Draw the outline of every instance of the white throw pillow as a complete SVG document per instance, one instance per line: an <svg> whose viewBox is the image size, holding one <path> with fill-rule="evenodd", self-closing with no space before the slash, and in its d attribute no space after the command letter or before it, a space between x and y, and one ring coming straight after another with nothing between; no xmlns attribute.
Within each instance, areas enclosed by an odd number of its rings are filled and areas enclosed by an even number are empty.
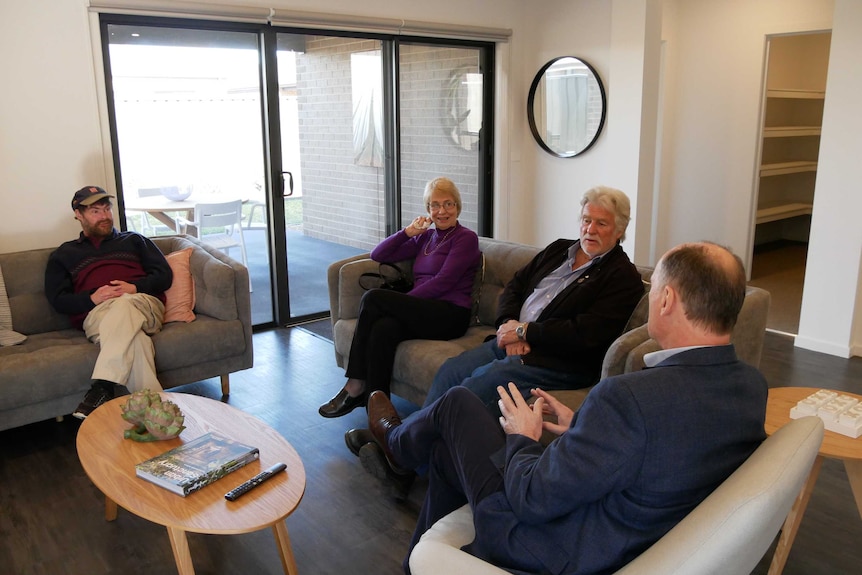
<svg viewBox="0 0 862 575"><path fill-rule="evenodd" d="M2 272L2 268L0 268L0 346L9 346L19 344L26 340L26 336L22 334L12 331L12 326L11 311Z"/></svg>

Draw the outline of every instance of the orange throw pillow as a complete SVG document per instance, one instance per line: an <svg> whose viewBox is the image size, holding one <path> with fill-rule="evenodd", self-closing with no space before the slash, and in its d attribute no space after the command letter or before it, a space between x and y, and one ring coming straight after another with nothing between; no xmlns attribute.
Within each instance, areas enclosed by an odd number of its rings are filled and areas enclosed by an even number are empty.
<svg viewBox="0 0 862 575"><path fill-rule="evenodd" d="M190 258L193 248L190 247L167 254L166 258L173 272L173 279L171 287L165 293L166 298L164 323L179 321L188 323L196 319L193 310L195 303L195 288L194 279L190 271Z"/></svg>

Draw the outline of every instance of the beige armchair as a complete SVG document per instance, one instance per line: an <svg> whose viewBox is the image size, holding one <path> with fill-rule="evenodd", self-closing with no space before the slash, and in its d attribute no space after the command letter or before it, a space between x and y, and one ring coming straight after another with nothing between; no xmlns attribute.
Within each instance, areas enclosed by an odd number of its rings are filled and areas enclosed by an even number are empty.
<svg viewBox="0 0 862 575"><path fill-rule="evenodd" d="M616 573L620 575L748 575L767 551L783 523L811 470L823 437L823 423L818 417L807 417L792 421L764 441L745 463L741 466L681 522L640 556ZM435 523L422 537L414 549L409 560L411 571L414 575L469 573L473 575L503 575L507 572L461 551L461 547L471 542L475 536L470 507L464 506Z"/></svg>

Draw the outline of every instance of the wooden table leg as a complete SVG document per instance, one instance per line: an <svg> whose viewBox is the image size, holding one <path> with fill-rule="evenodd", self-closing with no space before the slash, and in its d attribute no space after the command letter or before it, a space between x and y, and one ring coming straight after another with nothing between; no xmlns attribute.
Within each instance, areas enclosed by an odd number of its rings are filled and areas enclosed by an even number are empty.
<svg viewBox="0 0 862 575"><path fill-rule="evenodd" d="M848 478L860 516L862 518L862 461L858 460L844 460L845 468Z"/></svg>
<svg viewBox="0 0 862 575"><path fill-rule="evenodd" d="M194 569L191 557L186 534L183 530L167 526L167 530L177 566L179 575L194 575Z"/></svg>
<svg viewBox="0 0 862 575"><path fill-rule="evenodd" d="M818 456L814 462L812 469L793 505L784 523L767 575L780 575L783 570L803 516L821 468L823 461L823 456Z"/></svg>
<svg viewBox="0 0 862 575"><path fill-rule="evenodd" d="M105 515L106 521L113 521L117 518L118 510L117 504L107 496L105 498Z"/></svg>
<svg viewBox="0 0 862 575"><path fill-rule="evenodd" d="M288 575L297 575L297 569L293 553L287 528L284 520L276 522L273 526L273 529L284 571Z"/></svg>

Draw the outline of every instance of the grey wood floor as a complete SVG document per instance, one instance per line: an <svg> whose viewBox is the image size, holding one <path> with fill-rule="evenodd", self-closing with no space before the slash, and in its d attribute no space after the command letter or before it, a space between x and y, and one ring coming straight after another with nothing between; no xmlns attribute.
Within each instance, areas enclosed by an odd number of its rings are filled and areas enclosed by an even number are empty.
<svg viewBox="0 0 862 575"><path fill-rule="evenodd" d="M397 574L426 486L418 481L405 504L389 499L377 481L368 476L343 444L343 431L364 424L363 409L337 420L322 419L315 410L343 384L343 372L335 366L331 342L305 329L293 327L255 334L255 368L233 375L229 403L264 420L294 444L305 465L309 483L303 501L287 522L299 570L303 574ZM116 522L105 522L103 498L81 469L74 447L78 421L67 417L62 423L48 421L0 432L0 574L176 574L166 530L121 510ZM786 575L858 573L862 558L862 520L856 511L842 466L833 461L826 461L785 571ZM768 333L761 367L771 385L825 386L862 393L862 359L845 360L793 348L791 339ZM197 574L279 574L282 570L270 530L237 536L189 535L191 552ZM177 390L219 399L219 383L215 378ZM753 573L765 573L770 553Z"/></svg>

